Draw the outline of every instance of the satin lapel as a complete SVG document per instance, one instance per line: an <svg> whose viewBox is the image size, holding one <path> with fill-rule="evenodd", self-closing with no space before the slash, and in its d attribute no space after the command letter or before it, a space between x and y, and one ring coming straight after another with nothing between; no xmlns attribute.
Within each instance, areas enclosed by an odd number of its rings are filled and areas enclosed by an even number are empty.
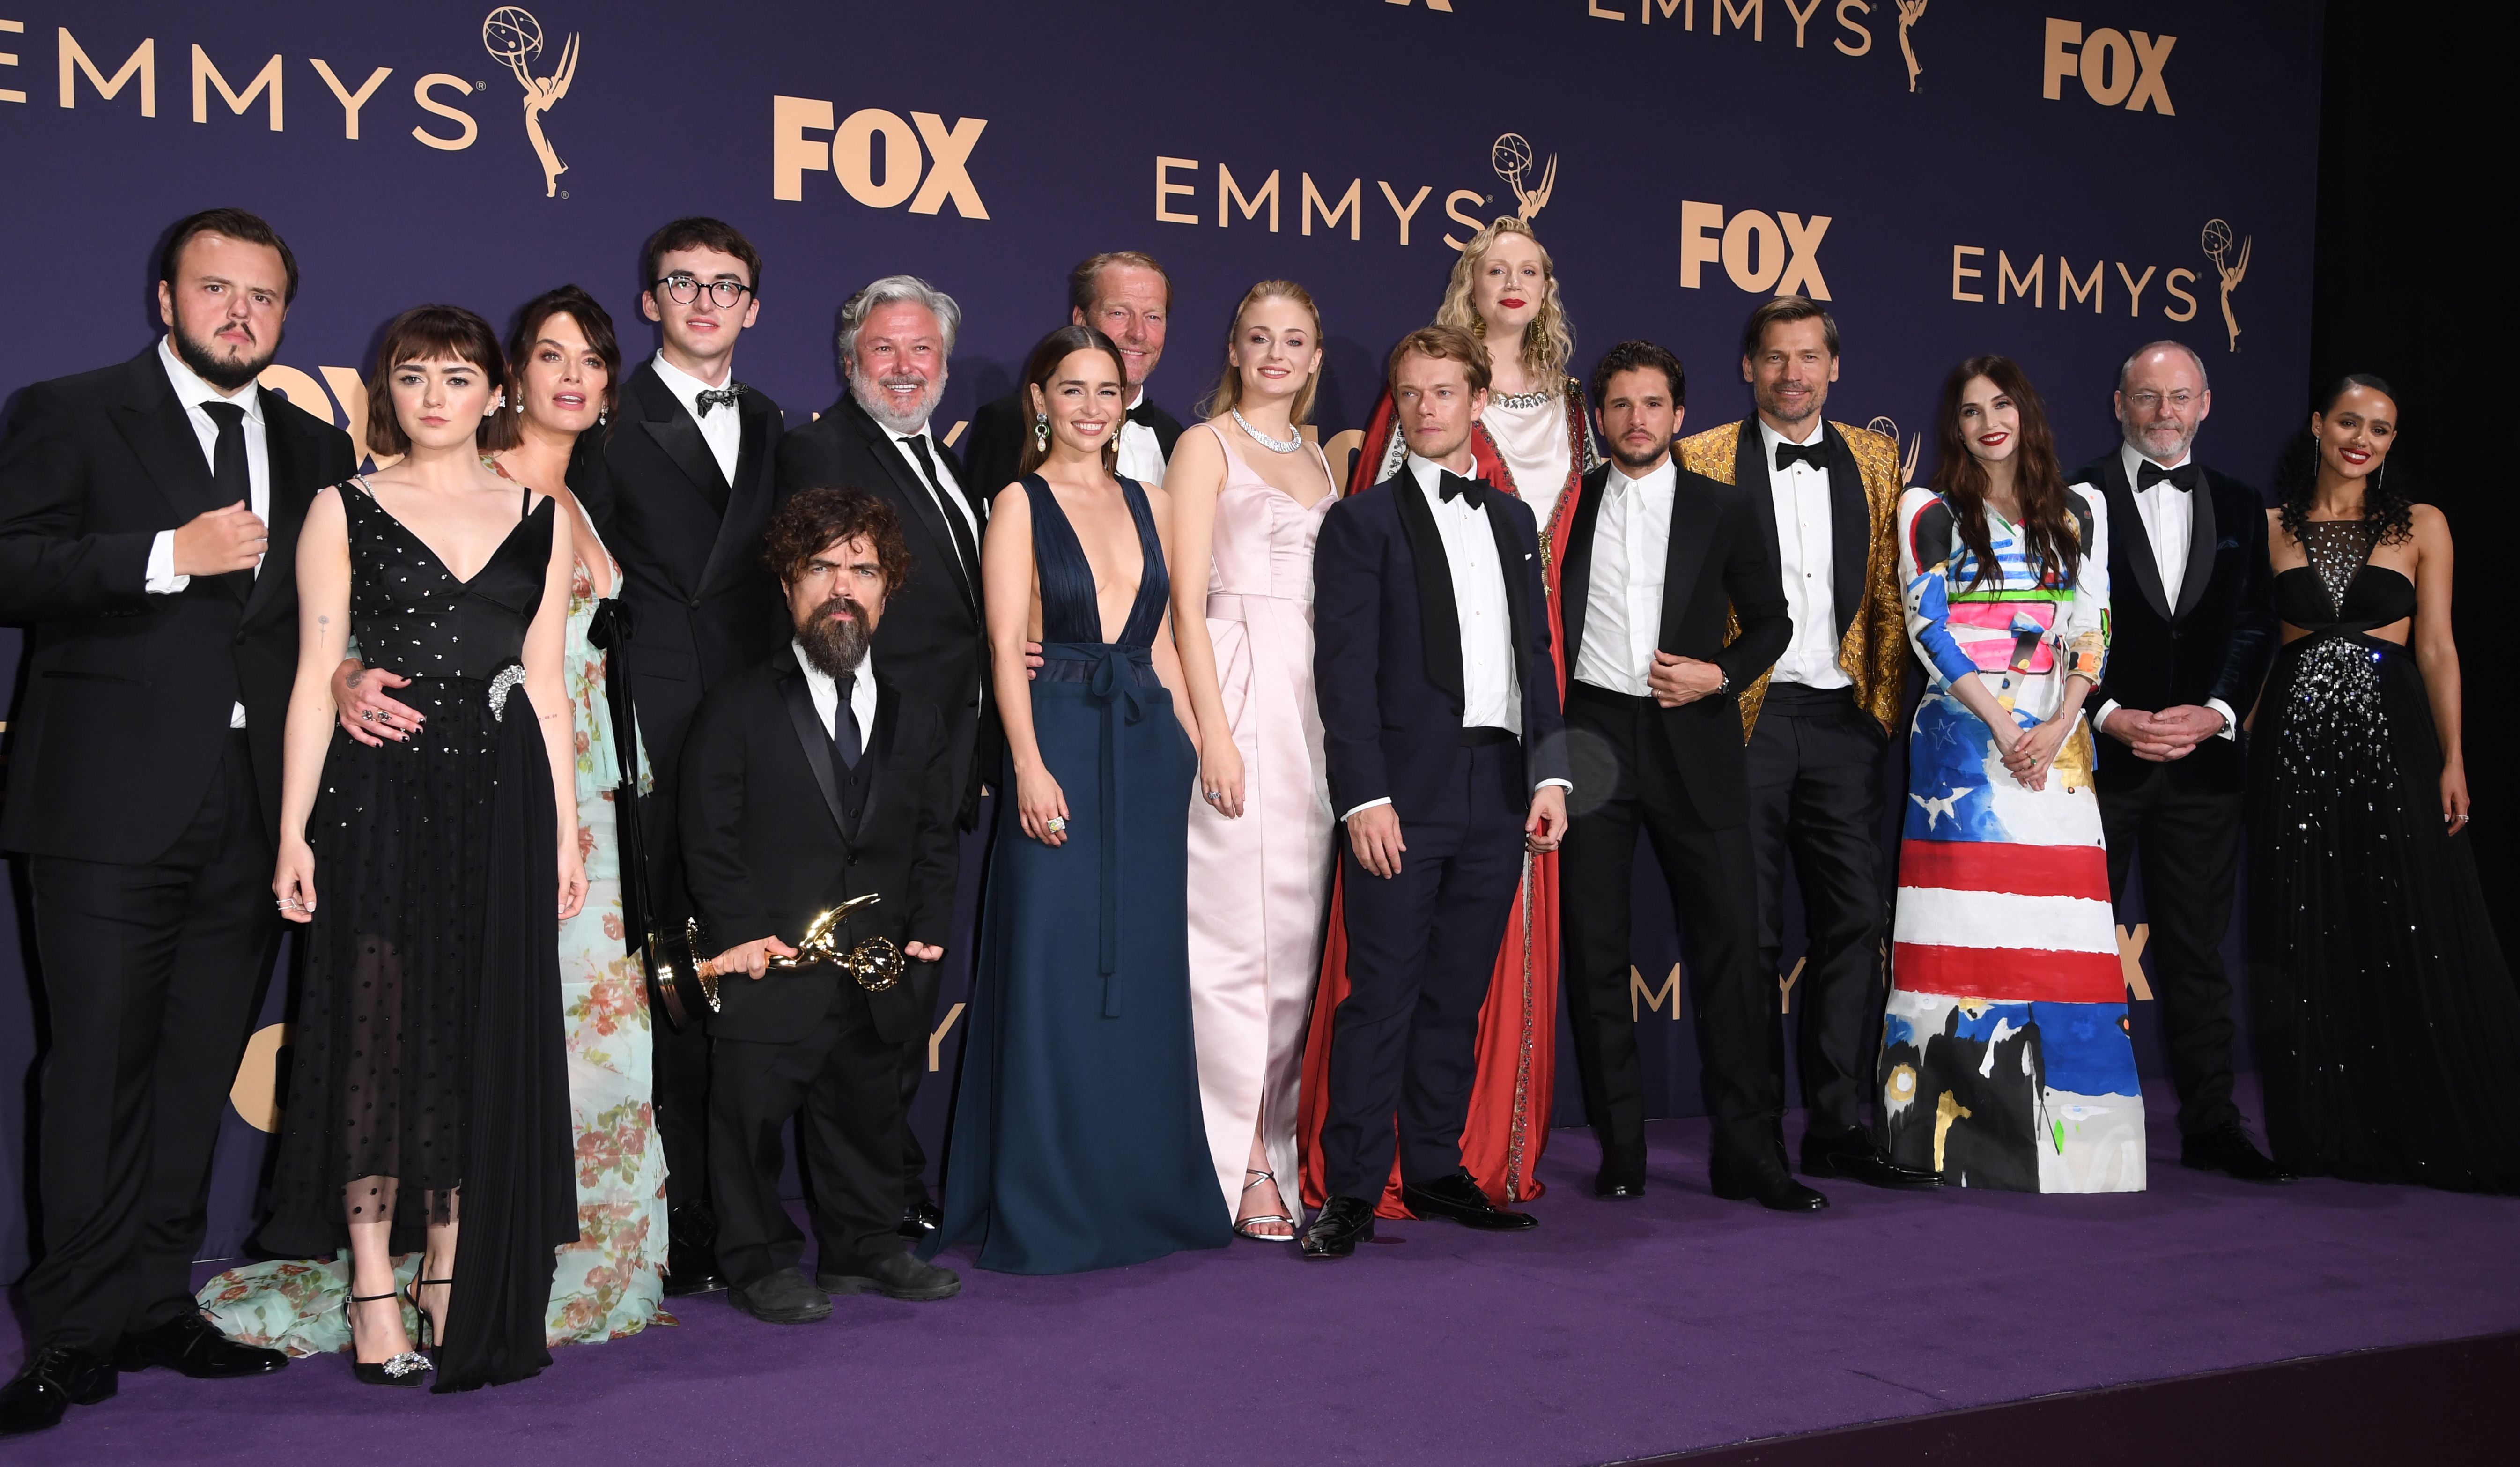
<svg viewBox="0 0 2520 1467"><path fill-rule="evenodd" d="M641 427L689 479L693 492L706 505L714 502L706 486L725 484L723 475L697 423L670 390L649 370L632 380L642 401L643 417ZM734 486L727 485L726 503L733 507Z"/></svg>
<svg viewBox="0 0 2520 1467"><path fill-rule="evenodd" d="M1560 580L1559 605L1565 659L1570 677L1576 663L1588 609L1591 561L1610 470L1599 470L1598 483L1593 476L1586 477L1580 501L1569 524L1565 543L1557 550Z"/></svg>
<svg viewBox="0 0 2520 1467"><path fill-rule="evenodd" d="M154 350L130 363L131 391L112 411L116 426L178 519L172 528L202 513L226 507L198 437Z"/></svg>
<svg viewBox="0 0 2520 1467"><path fill-rule="evenodd" d="M844 394L834 410L846 415L847 426L859 435L870 457L883 468L934 546L933 559L945 566L967 609L976 617L979 610L974 590L961 565L953 537L932 489L922 479L888 435L851 395Z"/></svg>
<svg viewBox="0 0 2520 1467"><path fill-rule="evenodd" d="M1447 693L1457 715L1464 706L1465 696L1458 610L1451 579L1449 564L1433 515L1405 460L1401 471L1384 482L1395 497L1394 504L1410 548L1418 596L1426 676L1433 685Z"/></svg>
<svg viewBox="0 0 2520 1467"><path fill-rule="evenodd" d="M767 460L771 410L756 394L748 393L736 400L742 420L736 482L730 489L727 505L700 580L703 589L710 586L730 556L742 556L748 547L734 543L740 538L757 542L757 535L739 535L734 527L754 525L759 518L748 513L758 500L766 498L771 491L762 471ZM694 426L693 432L714 471L715 460Z"/></svg>
<svg viewBox="0 0 2520 1467"><path fill-rule="evenodd" d="M1492 507L1483 514L1496 545L1504 587L1508 607L1512 654L1518 674L1529 629L1531 610L1528 604L1528 575L1524 568L1537 552L1521 544L1505 515Z"/></svg>
<svg viewBox="0 0 2520 1467"><path fill-rule="evenodd" d="M2166 622L2173 617L2159 572L2157 555L2135 499L2135 492L2125 474L2123 454L2113 450L2106 463L2104 487L2113 540L2127 546L2127 559L2132 562L2138 587L2145 600Z"/></svg>
<svg viewBox="0 0 2520 1467"><path fill-rule="evenodd" d="M853 845L832 767L832 740L815 709L802 671L784 672L779 683L802 752L834 825L846 844Z"/></svg>
<svg viewBox="0 0 2520 1467"><path fill-rule="evenodd" d="M1832 545L1833 594L1836 635L1841 640L1865 602L1868 586L1867 571L1872 537L1869 503L1859 466L1835 424L1823 423L1823 432L1828 449Z"/></svg>
<svg viewBox="0 0 2520 1467"><path fill-rule="evenodd" d="M1735 482L1763 496L1773 496L1771 465L1764 448L1765 441L1759 419L1754 415L1741 421L1737 429L1734 461Z"/></svg>
<svg viewBox="0 0 2520 1467"><path fill-rule="evenodd" d="M292 576L295 546L313 488L304 482L307 448L292 418L285 411L281 397L267 390L260 390L265 423L269 501L268 539L265 557L247 599L246 618L250 619L278 594L278 586Z"/></svg>
<svg viewBox="0 0 2520 1467"><path fill-rule="evenodd" d="M1659 649L1670 652L1680 641L1683 613L1690 603L1694 580L1705 563L1712 536L1720 521L1716 506L1697 495L1687 492L1687 475L1675 475L1675 480L1658 644Z"/></svg>
<svg viewBox="0 0 2520 1467"><path fill-rule="evenodd" d="M2175 618L2184 618L2202 598L2207 588L2219 544L2219 532L2211 483L2199 467L2197 486L2187 494L2191 502L2191 528L2186 567Z"/></svg>

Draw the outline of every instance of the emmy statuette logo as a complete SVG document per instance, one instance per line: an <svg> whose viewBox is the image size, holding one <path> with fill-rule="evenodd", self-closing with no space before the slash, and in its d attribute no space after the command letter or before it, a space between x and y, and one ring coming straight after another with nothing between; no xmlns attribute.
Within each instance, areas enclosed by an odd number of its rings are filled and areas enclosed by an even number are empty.
<svg viewBox="0 0 2520 1467"><path fill-rule="evenodd" d="M1894 420L1885 415L1875 417L1866 426L1871 431L1889 438L1900 457L1901 483L1906 484L1916 484L1915 472L1922 440L1921 436L1906 441L1903 450L1900 429Z"/></svg>
<svg viewBox="0 0 2520 1467"><path fill-rule="evenodd" d="M506 65L523 90L523 120L528 140L539 160L546 179L546 198L558 195L557 180L567 167L543 130L544 115L566 95L579 58L579 35L571 32L562 48L556 69L548 77L533 76L531 64L546 48L541 23L529 12L518 6L501 6L489 12L481 26L484 48L492 58Z"/></svg>
<svg viewBox="0 0 2520 1467"><path fill-rule="evenodd" d="M1518 203L1518 217L1527 223L1547 206L1553 187L1558 156L1552 153L1542 166L1537 186L1526 186L1525 180L1533 167L1534 154L1530 144L1520 134L1509 132L1497 138L1492 145L1491 160L1493 170L1511 190Z"/></svg>
<svg viewBox="0 0 2520 1467"><path fill-rule="evenodd" d="M2204 253L2213 261L2220 275L2220 301L2228 332L2227 349L2235 353L2241 330L2231 304L2232 292L2242 283L2248 266L2253 236L2238 240L2236 259L2231 255L2234 246L2232 230L2226 220L2216 217L2208 220L2203 227L2200 244Z"/></svg>
<svg viewBox="0 0 2520 1467"><path fill-rule="evenodd" d="M1911 31L1915 23L1922 18L1930 0L1898 0L1899 20L1899 44L1908 69L1910 94L1917 93L1921 67L1912 44Z"/></svg>

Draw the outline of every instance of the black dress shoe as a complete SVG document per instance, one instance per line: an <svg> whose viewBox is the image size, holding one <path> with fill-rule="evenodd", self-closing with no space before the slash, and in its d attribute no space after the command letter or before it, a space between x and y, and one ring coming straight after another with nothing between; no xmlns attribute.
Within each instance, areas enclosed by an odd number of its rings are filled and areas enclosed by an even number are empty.
<svg viewBox="0 0 2520 1467"><path fill-rule="evenodd" d="M2289 1183L2295 1179L2293 1174L2260 1151L2236 1120L2208 1132L2183 1138L2180 1165L2191 1169L2222 1171L2242 1181L2272 1184Z"/></svg>
<svg viewBox="0 0 2520 1467"><path fill-rule="evenodd" d="M739 1310L764 1322L787 1324L817 1322L826 1319L832 1310L828 1295L805 1277L800 1269L790 1265L746 1285L728 1288L729 1302Z"/></svg>
<svg viewBox="0 0 2520 1467"><path fill-rule="evenodd" d="M1908 1190L1929 1190L1941 1186L1936 1173L1904 1166L1884 1155L1868 1133L1859 1128L1830 1135L1807 1135L1803 1146L1801 1170L1807 1175L1823 1178L1840 1177L1882 1188Z"/></svg>
<svg viewBox="0 0 2520 1467"><path fill-rule="evenodd" d="M899 1235L917 1242L923 1242L931 1235L941 1230L943 1218L940 1207L931 1199L922 1197L906 1204L897 1231Z"/></svg>
<svg viewBox="0 0 2520 1467"><path fill-rule="evenodd" d="M1450 1175L1423 1183L1403 1181L1402 1202L1418 1218L1444 1218L1480 1230L1519 1231L1536 1228L1538 1219L1530 1215L1504 1210L1494 1205L1465 1171L1458 1170Z"/></svg>
<svg viewBox="0 0 2520 1467"><path fill-rule="evenodd" d="M113 1362L104 1354L71 1346L47 1345L32 1352L19 1374L0 1390L0 1438L30 1433L57 1426L70 1405L92 1405L115 1396L119 1381Z"/></svg>
<svg viewBox="0 0 2520 1467"><path fill-rule="evenodd" d="M670 1241L666 1271L662 1283L662 1293L668 1297L684 1297L721 1290L727 1287L726 1281L719 1272L712 1247L677 1237Z"/></svg>
<svg viewBox="0 0 2520 1467"><path fill-rule="evenodd" d="M121 1371L138 1371L162 1365L194 1379L224 1379L277 1372L291 1363L285 1352L244 1345L223 1335L206 1317L193 1310L151 1329L123 1336L114 1360Z"/></svg>
<svg viewBox="0 0 2520 1467"><path fill-rule="evenodd" d="M879 1293L891 1299L909 1302L934 1302L957 1296L963 1280L952 1270L919 1260L909 1252L895 1252L845 1272L817 1272L816 1284L832 1294Z"/></svg>
<svg viewBox="0 0 2520 1467"><path fill-rule="evenodd" d="M1819 1212L1830 1206L1824 1194L1798 1182L1781 1166L1743 1170L1718 1165L1711 1169L1710 1178L1714 1196L1724 1200L1754 1200L1769 1210L1782 1212Z"/></svg>
<svg viewBox="0 0 2520 1467"><path fill-rule="evenodd" d="M1606 1199L1627 1200L1642 1197L1645 1179L1640 1174L1617 1172L1605 1169L1597 1173L1593 1186L1594 1196Z"/></svg>
<svg viewBox="0 0 2520 1467"><path fill-rule="evenodd" d="M1329 1260L1349 1257L1360 1242L1370 1241L1373 1235L1373 1203L1362 1199L1332 1195L1300 1235L1299 1254L1305 1260Z"/></svg>

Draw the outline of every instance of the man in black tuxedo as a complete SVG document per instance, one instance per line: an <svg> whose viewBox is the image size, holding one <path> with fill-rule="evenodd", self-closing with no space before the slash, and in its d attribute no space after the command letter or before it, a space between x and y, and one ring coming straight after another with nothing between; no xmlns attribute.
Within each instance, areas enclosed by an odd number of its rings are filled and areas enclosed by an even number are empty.
<svg viewBox="0 0 2520 1467"><path fill-rule="evenodd" d="M1685 371L1672 352L1638 340L1613 346L1594 371L1592 400L1613 462L1594 471L1561 553L1569 758L1582 771L1560 865L1567 1004L1588 1118L1603 1148L1597 1196L1641 1197L1646 1176L1642 1098L1630 982L1632 875L1640 828L1650 838L1682 924L1706 1109L1714 1121L1714 1182L1719 1196L1801 1190L1776 1159L1771 1138L1781 1121L1781 1092L1767 1061L1773 986L1758 963L1756 864L1748 834L1748 775L1737 693L1771 665L1792 635L1778 567L1773 509L1765 496L1681 469L1671 450L1685 414ZM1728 614L1737 618L1738 633L1728 641Z"/></svg>
<svg viewBox="0 0 2520 1467"><path fill-rule="evenodd" d="M685 868L707 932L735 945L715 961L724 1007L712 1020L711 1151L719 1262L736 1307L769 1322L803 1323L829 1316L829 1292L880 1292L896 1300L941 1300L959 1291L957 1275L913 1258L898 1231L902 1091L896 1078L900 1047L927 1033L907 981L874 992L831 965L770 973L768 959L796 955L784 934L802 936L816 915L862 895L880 898L845 920L844 945L880 938L897 944L913 970L933 970L953 920L958 855L948 720L868 658L892 586L906 582L912 565L896 516L882 500L855 491L815 488L790 498L771 521L762 557L785 588L794 633L791 646L714 691L690 731L680 784ZM797 1114L820 1255L811 1283L799 1268L802 1240L780 1199L785 1128Z"/></svg>
<svg viewBox="0 0 2520 1467"><path fill-rule="evenodd" d="M776 586L757 561L760 541L774 503L774 469L785 424L776 402L731 376L737 339L758 318L761 257L742 233L714 218L684 218L665 225L643 248L641 310L662 328L659 351L628 375L613 421L579 439L567 480L622 572L618 605L629 627L615 665L626 665L654 785L640 806L654 919L665 932L679 931L691 909L679 860L677 775L685 733L706 694L782 647L788 636ZM707 1191L707 1039L698 1025L678 1033L659 1023L653 1047L655 1120L667 1161L671 1234L666 1293L680 1296L717 1287Z"/></svg>
<svg viewBox="0 0 2520 1467"><path fill-rule="evenodd" d="M895 581L873 650L909 694L944 712L959 827L974 828L983 777L994 764L978 549L988 511L951 449L935 439L931 419L946 383L962 312L952 298L920 278L903 275L878 279L851 297L841 309L836 347L847 390L817 421L788 436L780 455L777 478L782 498L816 488L850 488L873 495L892 508L919 574ZM928 1029L903 1042L898 1059L903 1182L899 1224L907 1236L923 1237L942 1222L925 1183L925 1155L906 1120L928 1064ZM909 981L911 1003L931 1027L941 979L935 965L922 965Z"/></svg>
<svg viewBox="0 0 2520 1467"><path fill-rule="evenodd" d="M1469 430L1487 402L1487 352L1460 329L1435 325L1402 339L1388 368L1397 419L1412 452L1392 478L1329 509L1315 551L1315 666L1332 802L1345 821L1342 879L1350 988L1334 1014L1322 1145L1328 1198L1300 1240L1304 1259L1341 1259L1373 1234L1373 1211L1398 1155L1405 1204L1419 1217L1447 1217L1482 1229L1530 1229L1537 1219L1496 1208L1461 1165L1460 1143L1474 1075L1475 1030L1526 849L1552 850L1565 833L1567 770L1535 522L1529 507L1475 479Z"/></svg>
<svg viewBox="0 0 2520 1467"><path fill-rule="evenodd" d="M24 1280L26 1362L0 1394L0 1436L41 1429L116 1393L116 1372L164 1365L199 1378L280 1370L286 1355L228 1342L195 1308L189 1270L204 1235L212 1144L281 931L272 904L285 714L297 663L295 538L313 493L354 472L349 437L255 383L275 352L299 280L292 254L263 219L222 207L177 222L159 253L158 296L166 337L126 363L27 388L0 444L0 620L30 626L0 846L25 857L51 1040L42 1075L40 1136L43 1256Z"/></svg>
<svg viewBox="0 0 2520 1467"><path fill-rule="evenodd" d="M2114 902L2123 902L2132 860L2141 847L2152 971L2181 1106L2182 1164L2262 1183L2291 1180L2249 1137L2233 1098L2231 987L2221 953L2235 894L2246 772L2236 711L2252 707L2276 646L2264 505L2253 488L2194 462L2191 445L2212 402L2202 360L2183 344L2164 341L2141 347L2122 365L2114 400L2124 438L2117 450L2076 471L2074 481L2101 485L2109 507L2113 635L2093 721L2100 732L2097 779Z"/></svg>
<svg viewBox="0 0 2520 1467"><path fill-rule="evenodd" d="M1168 274L1154 258L1138 251L1098 252L1075 265L1067 281L1072 323L1099 328L1119 346L1130 392L1126 422L1119 436L1117 472L1146 483L1159 484L1183 430L1179 420L1147 397L1145 384L1162 358L1171 311L1172 285ZM977 409L967 454L971 480L983 495L993 495L1015 480L1024 438L1035 428L1021 389Z"/></svg>

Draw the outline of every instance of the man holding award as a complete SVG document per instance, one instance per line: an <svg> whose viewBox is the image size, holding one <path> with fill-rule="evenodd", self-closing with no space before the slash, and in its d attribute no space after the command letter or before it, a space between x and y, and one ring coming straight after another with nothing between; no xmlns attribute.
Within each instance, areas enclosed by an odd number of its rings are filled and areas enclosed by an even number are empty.
<svg viewBox="0 0 2520 1467"><path fill-rule="evenodd" d="M960 1291L955 1273L912 1258L900 1234L900 1046L925 1029L890 944L913 966L942 959L959 872L955 826L959 792L943 714L874 668L867 652L888 596L912 572L898 518L886 503L855 490L806 488L778 509L764 536L763 561L785 590L795 637L790 647L709 694L693 724L681 765L680 831L688 883L705 932L697 950L724 949L698 969L711 990L710 1182L718 1213L717 1259L735 1307L766 1322L807 1323L829 1316L831 1293L879 1292L897 1300L942 1300ZM802 1238L780 1200L784 1129L798 1115L819 1254L812 1279L801 1270Z"/></svg>

